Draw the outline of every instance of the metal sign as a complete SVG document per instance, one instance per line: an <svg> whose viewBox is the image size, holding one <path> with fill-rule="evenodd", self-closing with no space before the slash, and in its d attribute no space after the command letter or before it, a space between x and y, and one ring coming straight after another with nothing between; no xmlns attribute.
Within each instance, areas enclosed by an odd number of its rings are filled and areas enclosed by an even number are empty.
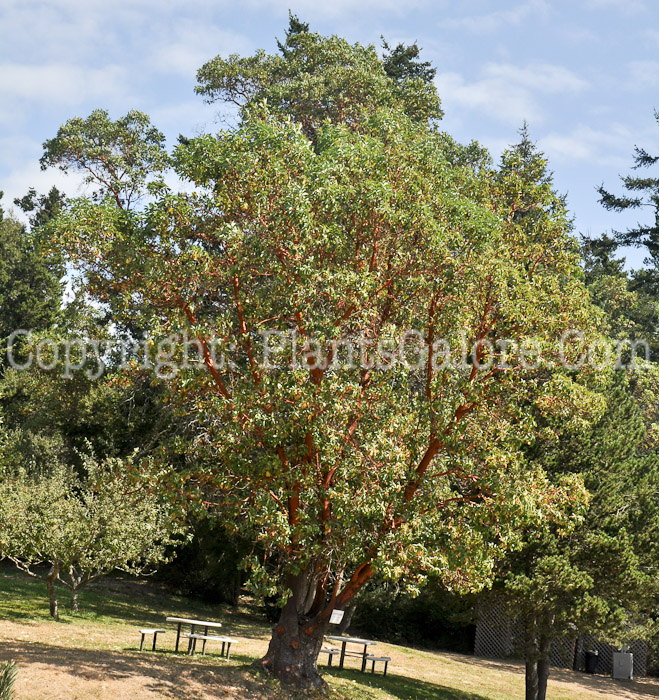
<svg viewBox="0 0 659 700"><path fill-rule="evenodd" d="M334 609L331 614L330 620L330 624L338 624L342 621L344 614L344 610Z"/></svg>

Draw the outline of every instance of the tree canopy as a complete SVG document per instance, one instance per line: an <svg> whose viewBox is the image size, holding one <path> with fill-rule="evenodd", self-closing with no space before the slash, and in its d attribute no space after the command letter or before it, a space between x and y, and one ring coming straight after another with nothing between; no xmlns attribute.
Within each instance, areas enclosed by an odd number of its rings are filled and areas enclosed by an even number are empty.
<svg viewBox="0 0 659 700"><path fill-rule="evenodd" d="M644 415L643 407L653 406L656 372L643 361L639 373L612 372L584 373L575 380L585 383L599 395L588 420L578 423L536 416L537 436L525 451L528 460L542 468L552 482L560 484L567 474L582 479L588 498L573 502L570 526L545 521L526 530L523 546L501 562L493 600L505 600L509 616L518 622L521 629L518 645L526 660L526 700L545 700L552 644L559 638L595 634L620 646L646 634L649 621L647 613L656 590L657 571L651 532L647 537L647 523L656 522L657 500L651 496L659 476L657 457L647 433L653 417ZM647 296L631 289L623 261L613 257L619 242L605 235L597 239L582 239L585 279L591 298L602 311L598 321L609 341L653 341L656 336L655 306ZM552 186L546 163L523 128L521 142L514 148L515 158L533 182L541 186ZM527 213L521 197L518 218L530 233L542 225L533 210Z"/></svg>
<svg viewBox="0 0 659 700"><path fill-rule="evenodd" d="M642 413L624 372L615 372L600 389L607 402L601 416L585 429L558 427L550 439L538 439L529 450L528 458L541 465L552 481L560 481L567 474L581 475L589 498L577 508L572 527L567 530L548 523L529 529L522 549L509 555L502 569L503 591L509 604L509 615L521 623L523 634L520 645L527 662L527 700L545 700L551 645L558 638L592 634L619 646L647 636L650 622L648 615L657 592L656 526L659 504L655 495L659 475L659 458L644 448L646 432Z"/></svg>
<svg viewBox="0 0 659 700"><path fill-rule="evenodd" d="M164 135L152 126L147 115L134 109L123 117L115 121L110 120L106 110L96 109L86 119L72 118L59 128L57 136L44 142L44 153L40 160L43 169L55 165L64 170L74 168L83 174L86 182L101 189L106 194L110 193L119 207L128 209L138 201L150 179L158 177L168 164L164 143Z"/></svg>
<svg viewBox="0 0 659 700"><path fill-rule="evenodd" d="M365 116L384 108L398 109L416 121L441 118L440 100L431 81L432 71L425 65L414 60L418 54L418 46L404 47L400 45L383 61L373 46L352 45L338 36L325 37L309 31L307 26L292 16L285 41L279 43L280 54L271 55L259 50L254 56L242 57L233 54L227 58L217 56L198 70L196 91L211 102L223 101L237 106L242 110L265 101L274 114L292 119L302 126L303 132L314 142L317 129L325 119L358 128Z"/></svg>

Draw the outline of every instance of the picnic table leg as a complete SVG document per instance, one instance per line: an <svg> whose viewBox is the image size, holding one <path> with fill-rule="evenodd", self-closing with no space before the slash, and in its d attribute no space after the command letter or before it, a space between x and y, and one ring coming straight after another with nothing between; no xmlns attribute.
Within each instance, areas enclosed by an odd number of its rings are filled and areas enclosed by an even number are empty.
<svg viewBox="0 0 659 700"><path fill-rule="evenodd" d="M202 655L205 655L205 651L206 645L207 640L205 639L203 640L202 651ZM207 636L208 634L208 627L205 627L204 636Z"/></svg>
<svg viewBox="0 0 659 700"><path fill-rule="evenodd" d="M346 644L345 640L342 644L340 659L339 664L339 668L343 670L346 650Z"/></svg>
<svg viewBox="0 0 659 700"><path fill-rule="evenodd" d="M227 645L226 657L227 661L230 659L230 652L231 642L228 642Z"/></svg>
<svg viewBox="0 0 659 700"><path fill-rule="evenodd" d="M189 656L194 654L194 650L196 647L196 640L195 640L191 637L189 637L188 646L188 652ZM195 634L195 625L191 625L191 635Z"/></svg>
<svg viewBox="0 0 659 700"><path fill-rule="evenodd" d="M387 674L388 661L385 660L384 665L383 677L384 676L388 675Z"/></svg>
<svg viewBox="0 0 659 700"><path fill-rule="evenodd" d="M141 637L140 650L141 652L143 649L144 642L145 638L145 634L143 633L141 633Z"/></svg>
<svg viewBox="0 0 659 700"><path fill-rule="evenodd" d="M364 645L364 649L363 654L361 671L365 673L367 658L367 645Z"/></svg>
<svg viewBox="0 0 659 700"><path fill-rule="evenodd" d="M177 626L177 632L175 648L175 652L178 652L181 628L181 623L179 622Z"/></svg>
<svg viewBox="0 0 659 700"><path fill-rule="evenodd" d="M154 632L152 648L152 652L156 650L156 640L158 632Z"/></svg>
<svg viewBox="0 0 659 700"><path fill-rule="evenodd" d="M223 641L222 643L221 656L224 656L225 654L225 642Z"/></svg>

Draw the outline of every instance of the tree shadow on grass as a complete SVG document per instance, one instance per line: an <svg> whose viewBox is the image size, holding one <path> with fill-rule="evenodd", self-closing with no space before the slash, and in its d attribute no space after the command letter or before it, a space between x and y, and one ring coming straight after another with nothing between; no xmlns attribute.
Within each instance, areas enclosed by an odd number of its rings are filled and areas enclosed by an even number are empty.
<svg viewBox="0 0 659 700"><path fill-rule="evenodd" d="M364 690L370 687L384 690L393 696L402 700L462 700L489 700L486 696L476 694L416 679L389 673L386 676L368 673L346 668L342 670L327 667L320 670L322 675L345 679L355 682Z"/></svg>
<svg viewBox="0 0 659 700"><path fill-rule="evenodd" d="M139 681L141 687L162 697L178 700L199 695L200 689L214 697L250 698L282 697L278 694L271 694L272 688L265 678L250 669L253 658L242 654L232 655L230 661L220 659L216 653L193 657L167 650L140 653L131 649L124 651L65 648L42 643L32 643L27 647L18 643L4 642L0 651L0 660L13 659L29 673L30 666L48 674L50 669L60 677L60 682L67 683L66 678L76 678L96 685L102 681ZM488 700L483 696L393 674L387 676L367 674L351 669L322 668L323 675L353 682L364 700L375 696L378 689L386 691L394 697L403 700Z"/></svg>
<svg viewBox="0 0 659 700"><path fill-rule="evenodd" d="M610 677L601 675L594 675L555 668L551 668L549 680L550 687L553 682L559 681L578 685L591 691L605 694L614 695L621 700L633 700L640 697L659 697L659 684L655 678L638 678L633 681L615 680Z"/></svg>
<svg viewBox="0 0 659 700"><path fill-rule="evenodd" d="M609 696L614 696L622 700L635 700L639 697L659 697L659 681L654 678L637 678L633 681L614 680L610 676L586 674L582 672L552 667L550 671L549 682L550 693L557 682L569 684L574 688L574 692L578 692L578 688L582 688L591 692ZM447 653L442 652L442 656L462 663L466 663L474 668L474 672L478 674L478 669L484 669L490 672L506 672L523 677L525 673L525 668L522 661L511 659L491 659Z"/></svg>
<svg viewBox="0 0 659 700"><path fill-rule="evenodd" d="M95 688L100 682L115 681L138 682L143 689L156 693L160 697L178 700L189 697L190 692L197 697L200 689L212 693L212 697L233 697L240 698L263 697L264 684L250 672L248 665L253 659L239 654L227 661L213 654L202 657L164 651L143 652L65 648L42 643L31 643L28 647L19 643L3 642L0 652L0 662L11 659L29 675L31 667L50 678L50 668L61 683L67 683L66 677L93 683Z"/></svg>

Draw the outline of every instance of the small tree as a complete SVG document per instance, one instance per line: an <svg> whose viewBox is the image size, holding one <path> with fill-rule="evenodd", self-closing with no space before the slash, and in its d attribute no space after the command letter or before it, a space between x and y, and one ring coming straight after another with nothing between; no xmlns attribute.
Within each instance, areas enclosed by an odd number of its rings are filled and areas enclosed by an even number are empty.
<svg viewBox="0 0 659 700"><path fill-rule="evenodd" d="M644 454L645 431L641 412L623 374L612 377L606 392L607 406L599 420L585 431L559 427L555 440L538 440L528 455L558 482L566 474L581 474L590 495L588 508L582 508L580 519L570 531L546 523L542 529L534 528L527 532L525 546L507 558L503 586L511 615L522 623L523 633L521 644L526 662L526 700L545 700L552 642L561 637L574 637L580 634L598 634L603 638L622 644L642 636L657 589L656 527L659 502L656 495L659 476L659 460L656 454Z"/></svg>
<svg viewBox="0 0 659 700"><path fill-rule="evenodd" d="M129 460L112 459L99 463L88 455L83 455L84 479L67 466L56 466L48 475L32 476L21 470L5 475L0 484L0 553L13 561L19 569L46 582L52 616L58 620L58 605L55 585L58 581L71 590L71 610L78 612L78 591L90 582L117 569L136 575L146 573L156 564L166 562L170 557L170 549L184 529L177 518L172 504L161 501L151 487L153 482ZM49 565L45 574L35 567Z"/></svg>

